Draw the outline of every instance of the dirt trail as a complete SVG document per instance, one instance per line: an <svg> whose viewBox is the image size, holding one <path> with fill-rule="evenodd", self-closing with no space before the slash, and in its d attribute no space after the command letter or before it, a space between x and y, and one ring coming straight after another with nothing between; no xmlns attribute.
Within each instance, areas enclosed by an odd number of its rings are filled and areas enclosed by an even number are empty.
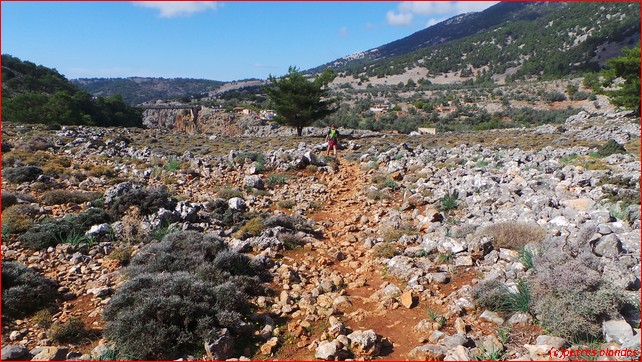
<svg viewBox="0 0 642 362"><path fill-rule="evenodd" d="M313 214L309 215L321 229L324 235L322 241L324 245L306 254L306 259L315 261L325 268L321 271L327 275L338 275L345 281L344 294L351 304L338 307L341 313L336 316L353 331L373 329L380 336L392 343L388 348L384 348L380 354L381 358L390 359L405 359L408 352L413 348L421 344L419 337L412 329L420 320L428 318L427 311L427 302L415 300L413 307L409 309L397 303L385 309L381 304L380 299L370 297L388 283L394 283L403 291L406 282L399 281L385 274L383 265L377 263L363 244L366 238L364 231L368 228L378 230L376 221L383 207L394 208L400 205L399 195L385 206L381 205L368 206L365 190L370 183L370 176L356 164L342 160L338 172L320 176L321 182L327 183L329 191L329 201ZM274 357L288 359L314 359L314 350L290 347L281 349L280 353ZM323 330L310 337L310 341L319 337ZM328 261L328 255L334 256ZM337 256L338 251L344 255Z"/></svg>

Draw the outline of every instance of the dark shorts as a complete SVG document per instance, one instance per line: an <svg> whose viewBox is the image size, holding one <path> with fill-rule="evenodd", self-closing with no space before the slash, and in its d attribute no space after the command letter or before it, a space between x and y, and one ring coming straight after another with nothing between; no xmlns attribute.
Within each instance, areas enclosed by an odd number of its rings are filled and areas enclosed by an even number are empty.
<svg viewBox="0 0 642 362"><path fill-rule="evenodd" d="M337 141L333 140L329 140L328 143L328 147L332 147L337 145Z"/></svg>

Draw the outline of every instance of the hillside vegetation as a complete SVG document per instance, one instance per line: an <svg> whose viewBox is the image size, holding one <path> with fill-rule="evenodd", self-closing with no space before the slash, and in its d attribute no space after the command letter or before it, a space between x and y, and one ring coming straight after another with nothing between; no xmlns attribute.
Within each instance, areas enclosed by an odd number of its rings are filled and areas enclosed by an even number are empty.
<svg viewBox="0 0 642 362"><path fill-rule="evenodd" d="M23 61L10 55L2 54L2 122L21 123L41 123L53 125L84 125L138 127L142 125L142 114L139 110L125 104L119 96L101 97L93 97L88 93L72 84L63 76L53 69L27 61Z"/></svg>
<svg viewBox="0 0 642 362"><path fill-rule="evenodd" d="M226 83L219 81L200 79L174 78L175 79L141 77L132 77L128 78L84 78L72 80L72 83L95 96L103 96L120 95L125 102L132 105L138 104L159 99L168 99L172 98L181 99L199 98L219 88Z"/></svg>
<svg viewBox="0 0 642 362"><path fill-rule="evenodd" d="M461 15L396 41L357 55L339 59L314 70L322 70L329 67L355 77L383 77L402 73L411 68L420 67L433 74L455 71L469 73L484 67L486 77L511 71L513 80L528 77L559 77L578 71L595 70L605 61L600 54L616 43L625 42L632 46L639 38L640 10L639 3L592 3L501 3L479 13Z"/></svg>

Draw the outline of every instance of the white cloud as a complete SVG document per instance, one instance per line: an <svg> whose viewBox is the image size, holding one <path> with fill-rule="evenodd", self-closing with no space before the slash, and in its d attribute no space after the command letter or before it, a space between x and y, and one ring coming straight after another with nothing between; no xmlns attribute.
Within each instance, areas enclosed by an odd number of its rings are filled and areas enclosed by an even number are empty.
<svg viewBox="0 0 642 362"><path fill-rule="evenodd" d="M444 19L438 18L440 19L435 18L431 18L426 24L426 28L430 27L439 23L446 19Z"/></svg>
<svg viewBox="0 0 642 362"><path fill-rule="evenodd" d="M392 11L388 11L386 16L387 20L388 23L392 25L402 25L406 26L411 24L413 19L413 15L412 13L404 12L396 13Z"/></svg>
<svg viewBox="0 0 642 362"><path fill-rule="evenodd" d="M477 12L482 11L500 2L497 1L463 1L461 2L455 2L456 6L456 10L457 14L465 13L470 12Z"/></svg>
<svg viewBox="0 0 642 362"><path fill-rule="evenodd" d="M498 3L497 1L459 1L455 2L451 1L450 2L442 1L409 1L407 2L402 2L398 7L399 11L404 12L409 12L418 15L436 15L452 13L457 14L481 11L489 7Z"/></svg>
<svg viewBox="0 0 642 362"><path fill-rule="evenodd" d="M451 12L454 10L454 4L451 2L445 2L441 1L437 2L427 1L411 1L409 2L403 2L399 4L398 9L403 12L408 12L419 15L424 15L441 14Z"/></svg>
<svg viewBox="0 0 642 362"><path fill-rule="evenodd" d="M429 16L433 17L427 21L427 27L434 25L452 16L470 12L478 12L498 3L498 1L407 1L397 5L397 11L388 11L387 16L388 23L392 25L410 25L414 16L422 17Z"/></svg>
<svg viewBox="0 0 642 362"><path fill-rule="evenodd" d="M165 18L169 18L181 16L189 16L199 12L210 10L216 10L218 6L217 2L206 2L184 1L145 1L143 2L133 2L136 6L155 9L159 10L160 17Z"/></svg>
<svg viewBox="0 0 642 362"><path fill-rule="evenodd" d="M339 29L339 35L342 37L348 37L350 35L347 27L344 26Z"/></svg>

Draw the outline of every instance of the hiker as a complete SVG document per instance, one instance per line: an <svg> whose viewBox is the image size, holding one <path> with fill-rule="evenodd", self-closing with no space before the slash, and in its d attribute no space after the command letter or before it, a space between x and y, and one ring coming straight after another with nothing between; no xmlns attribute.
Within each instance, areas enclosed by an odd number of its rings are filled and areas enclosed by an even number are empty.
<svg viewBox="0 0 642 362"><path fill-rule="evenodd" d="M337 158L337 145L339 134L338 130L337 130L335 125L331 125L331 128L325 139L328 143L326 154L326 156L329 156L330 152L331 147L332 148L334 152L334 158Z"/></svg>

